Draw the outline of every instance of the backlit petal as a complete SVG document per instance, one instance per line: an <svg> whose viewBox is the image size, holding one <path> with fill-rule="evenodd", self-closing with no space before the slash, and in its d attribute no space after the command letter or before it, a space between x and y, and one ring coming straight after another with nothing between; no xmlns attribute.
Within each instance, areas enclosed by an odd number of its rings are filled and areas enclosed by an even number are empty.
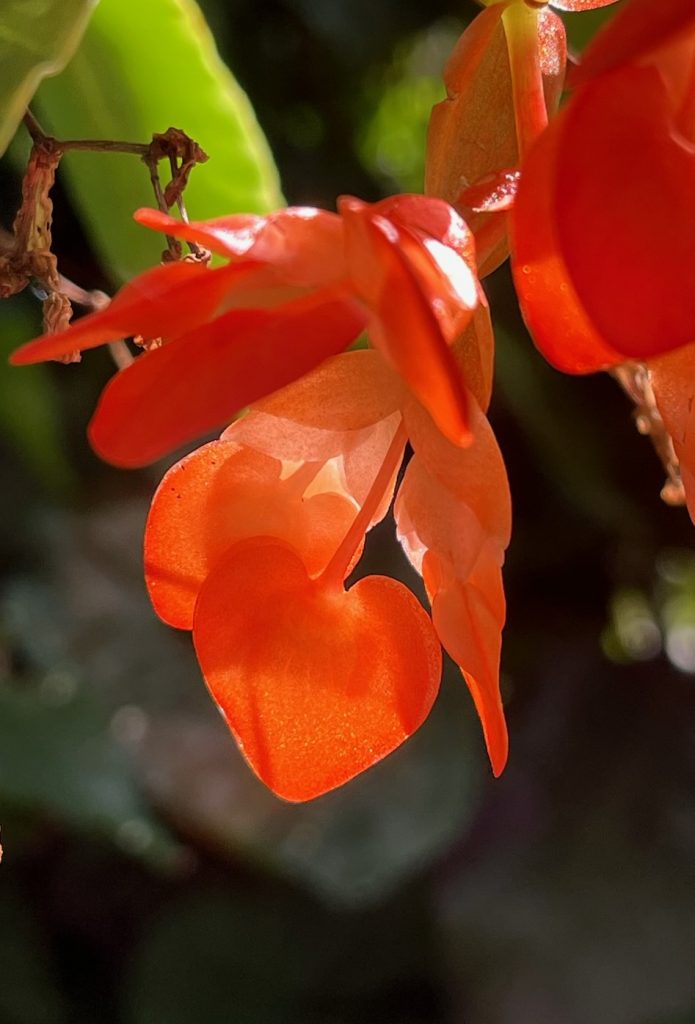
<svg viewBox="0 0 695 1024"><path fill-rule="evenodd" d="M218 440L202 446L173 466L166 474L153 498L145 533L144 557L146 582L155 611L168 625L191 630L195 603L202 584L225 551L234 544L253 536L267 536L285 541L300 553L310 577L323 571L355 518L357 505L343 494L317 489L316 480L322 466L314 464L286 467L276 459L228 440ZM313 493L305 494L313 484Z"/></svg>
<svg viewBox="0 0 695 1024"><path fill-rule="evenodd" d="M331 291L303 298L273 310L234 310L163 347L138 357L133 364L120 372L107 384L90 425L90 440L97 453L114 464L125 467L144 466L189 440L221 425L243 407L303 375L327 357L345 348L364 329L364 315L354 304L334 297Z"/></svg>
<svg viewBox="0 0 695 1024"><path fill-rule="evenodd" d="M337 474L337 488L362 505L391 444L401 419L400 409L405 393L399 378L387 365L379 353L371 349L344 353L327 360L306 376L253 405L248 414L233 424L223 436L287 462L321 462ZM393 494L394 476L372 520L372 525L385 516Z"/></svg>
<svg viewBox="0 0 695 1024"><path fill-rule="evenodd" d="M464 451L451 445L437 433L424 411L410 406L405 415L415 453L407 469L396 500L395 512L399 538L414 568L422 574L432 606L433 622L443 645L462 670L478 711L494 773L500 775L507 758L507 734L499 687L499 664L505 609L501 570L511 525L511 507L506 474L497 443L484 415L472 402L473 444Z"/></svg>
<svg viewBox="0 0 695 1024"><path fill-rule="evenodd" d="M512 235L512 271L522 314L534 342L548 361L563 372L574 373L593 372L623 361L623 357L608 346L591 322L570 278L558 241L555 209L556 171L558 153L564 137L563 114L552 122L531 151L524 165L524 170L511 217ZM591 229L594 222L590 219L586 229Z"/></svg>
<svg viewBox="0 0 695 1024"><path fill-rule="evenodd" d="M370 210L356 200L344 198L339 206L344 219L348 265L357 292L373 313L370 325L370 336L373 342L435 418L441 430L456 443L465 444L468 440L466 392L453 356L443 335L441 327L431 307L431 298L418 275L421 266L414 268L411 256L405 254L402 238L393 223L379 216L372 217ZM413 248L419 245L414 237L409 240Z"/></svg>
<svg viewBox="0 0 695 1024"><path fill-rule="evenodd" d="M382 577L366 577L345 593L322 587L321 581L311 581L298 555L286 547L260 540L231 549L218 563L202 587L195 613L194 642L205 679L251 767L276 794L290 801L305 801L341 785L391 752L424 722L438 691L441 667L440 648L427 614L404 585Z"/></svg>
<svg viewBox="0 0 695 1024"><path fill-rule="evenodd" d="M508 253L505 221L496 214L475 213L466 205L459 205L460 197L466 188L503 169L516 166L518 159L512 90L506 41L501 19L506 3L490 6L476 17L460 38L443 72L448 97L433 108L428 131L425 189L428 194L445 199L463 213L476 238L480 274L489 273L505 259Z"/></svg>
<svg viewBox="0 0 695 1024"><path fill-rule="evenodd" d="M597 330L609 346L629 357L644 359L695 340L695 291L691 277L695 259L695 149L675 133L666 89L656 68L629 68L595 80L583 88L566 108L554 190L558 238L573 285Z"/></svg>
<svg viewBox="0 0 695 1024"><path fill-rule="evenodd" d="M197 242L222 255L232 258L241 256L272 265L288 283L303 287L321 287L340 280L345 273L342 251L341 223L337 214L311 207L290 207L263 217L238 214L207 221L184 223L155 210L141 209L135 215L139 223L183 239Z"/></svg>
<svg viewBox="0 0 695 1024"><path fill-rule="evenodd" d="M244 284L257 271L257 265L249 262L213 270L194 263L179 262L157 266L145 272L123 287L104 309L83 317L66 330L41 337L19 348L10 359L13 364L22 364L57 358L75 350L85 350L109 341L140 335L148 339L162 337L172 338L191 330L212 316L220 306L225 295Z"/></svg>

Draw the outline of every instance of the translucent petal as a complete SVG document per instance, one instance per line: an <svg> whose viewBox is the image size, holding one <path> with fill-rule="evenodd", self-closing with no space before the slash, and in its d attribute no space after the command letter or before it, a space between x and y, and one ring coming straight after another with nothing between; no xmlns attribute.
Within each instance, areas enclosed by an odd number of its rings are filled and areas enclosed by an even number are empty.
<svg viewBox="0 0 695 1024"><path fill-rule="evenodd" d="M453 447L433 427L426 413L413 404L404 411L415 454L409 464L397 496L395 510L399 538L413 567L422 575L432 607L433 621L443 646L462 669L478 710L495 775L502 771L507 755L507 735L499 688L499 662L505 605L500 572L509 538L511 515L509 489L501 455L487 420L472 402L477 415L472 420L473 444L465 450Z"/></svg>
<svg viewBox="0 0 695 1024"><path fill-rule="evenodd" d="M367 577L346 593L322 587L320 582L310 580L299 557L291 549L259 539L231 549L217 564L201 590L195 614L194 641L204 677L252 769L277 795L292 801L309 800L341 785L391 752L423 723L437 694L441 668L440 648L429 618L412 594L400 583L381 577Z"/></svg>
<svg viewBox="0 0 695 1024"><path fill-rule="evenodd" d="M266 536L283 540L299 552L310 576L320 575L355 519L357 504L335 488L323 490L318 480L322 466L313 464L288 467L261 452L240 447L232 441L218 440L201 447L169 469L154 496L147 521L144 550L145 576L152 603L159 617L174 627L192 629L195 603L202 584L225 551L234 544L253 536Z"/></svg>
<svg viewBox="0 0 695 1024"><path fill-rule="evenodd" d="M364 315L354 304L334 297L329 289L272 310L234 310L163 347L138 357L134 363L113 377L103 392L90 426L90 440L97 453L114 464L126 467L145 465L193 438L222 425L239 409L303 375L327 357L346 347L364 329Z"/></svg>
<svg viewBox="0 0 695 1024"><path fill-rule="evenodd" d="M456 499L464 502L473 512L486 531L498 538L503 547L508 546L511 530L511 502L506 472L497 441L487 419L475 401L471 399L471 428L473 439L471 445L462 449L450 443L436 428L428 413L414 401L404 406L404 418L413 450L429 474L443 485Z"/></svg>
<svg viewBox="0 0 695 1024"><path fill-rule="evenodd" d="M340 280L346 274L342 253L341 224L337 214L311 207L290 207L264 217L237 215L187 224L154 210L144 209L137 211L136 218L141 224L186 240L194 241L230 258L242 256L270 264L290 283L302 287L322 287Z"/></svg>
<svg viewBox="0 0 695 1024"><path fill-rule="evenodd" d="M560 370L570 373L594 372L624 360L601 338L589 317L570 278L557 235L555 197L558 154L564 138L564 115L560 114L550 125L532 149L526 161L517 196L511 216L512 238L512 271L522 314L533 340L547 360ZM593 225L593 215L586 225L587 230Z"/></svg>
<svg viewBox="0 0 695 1024"><path fill-rule="evenodd" d="M443 72L448 97L433 108L428 132L425 189L428 194L442 198L461 210L476 238L478 262L481 275L494 270L508 255L505 220L494 214L472 212L465 203L459 206L461 193L468 187L501 170L518 165L518 155L511 81L506 41L501 19L506 3L497 3L480 13L461 36Z"/></svg>
<svg viewBox="0 0 695 1024"><path fill-rule="evenodd" d="M553 185L558 241L573 285L591 321L607 345L629 358L644 359L695 340L695 290L692 283L692 269L695 264L695 149L674 131L673 116L664 82L655 67L625 69L592 81L575 96L565 111Z"/></svg>
<svg viewBox="0 0 695 1024"><path fill-rule="evenodd" d="M173 338L191 330L214 315L229 292L244 287L250 276L257 275L258 265L250 262L213 270L187 261L157 266L145 272L123 287L104 309L83 317L64 331L43 336L19 348L10 359L16 365L57 358L75 350L85 350L109 341L140 335L148 339L160 337Z"/></svg>
<svg viewBox="0 0 695 1024"><path fill-rule="evenodd" d="M374 344L402 377L414 394L430 409L440 428L456 443L467 443L468 437L466 395L456 364L431 305L431 280L424 285L419 274L422 268L414 266L397 228L385 218L372 216L370 210L356 200L342 199L340 206L344 221L348 264L356 290L373 314L370 324L370 336ZM418 243L411 237L410 243L414 248Z"/></svg>
<svg viewBox="0 0 695 1024"><path fill-rule="evenodd" d="M340 482L339 488L362 505L390 446L401 419L400 408L405 394L401 382L376 351L361 350L342 354L326 361L306 376L254 405L248 414L229 427L223 436L287 462L313 461L330 464ZM387 512L392 496L395 477L384 495L372 523L378 522Z"/></svg>

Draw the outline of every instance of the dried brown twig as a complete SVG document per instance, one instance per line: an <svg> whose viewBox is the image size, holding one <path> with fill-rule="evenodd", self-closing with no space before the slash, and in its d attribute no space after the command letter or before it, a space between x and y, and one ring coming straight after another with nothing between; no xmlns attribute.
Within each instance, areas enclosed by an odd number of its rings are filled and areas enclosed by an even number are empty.
<svg viewBox="0 0 695 1024"><path fill-rule="evenodd" d="M166 132L154 134L151 142L146 144L106 140L58 140L44 132L33 113L28 109L23 119L33 143L22 185L22 202L15 218L11 233L0 229L0 299L19 293L33 281L44 295L43 302L44 329L48 334L68 327L72 314L71 301L93 311L102 308L111 300L104 292L84 290L58 272L56 258L52 251L52 201L50 195L61 156L68 151L122 152L139 156L147 166L158 206L166 214L172 205L177 205L183 219L187 220L183 196L192 168L208 158L198 144L179 129L171 128ZM128 365L133 358L125 342L114 342L109 346L118 367ZM182 259L181 243L167 235L167 249L162 255L163 261ZM157 167L162 159L167 159L171 170L171 181L163 190ZM189 245L192 259L207 263L211 254L193 243ZM77 352L65 357L64 362L77 361L80 357Z"/></svg>
<svg viewBox="0 0 695 1024"><path fill-rule="evenodd" d="M667 478L660 493L663 501L672 506L683 506L686 502L679 461L674 449L673 442L664 424L656 403L648 367L642 364L627 362L610 371L612 375L635 405L634 416L637 429L641 434L649 437L666 473Z"/></svg>

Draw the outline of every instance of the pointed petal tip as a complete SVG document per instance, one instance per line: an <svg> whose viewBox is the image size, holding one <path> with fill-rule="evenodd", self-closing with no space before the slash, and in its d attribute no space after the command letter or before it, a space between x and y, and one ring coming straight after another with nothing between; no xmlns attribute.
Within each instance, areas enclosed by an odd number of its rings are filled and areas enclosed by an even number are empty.
<svg viewBox="0 0 695 1024"><path fill-rule="evenodd" d="M493 777L496 779L500 778L506 767L508 760L508 749L505 747L504 751L500 751L495 754L489 752L491 766Z"/></svg>
<svg viewBox="0 0 695 1024"><path fill-rule="evenodd" d="M483 728L485 741L493 776L496 779L500 778L506 767L508 760L509 748L508 733L503 710L500 708L499 718L490 722L483 721Z"/></svg>

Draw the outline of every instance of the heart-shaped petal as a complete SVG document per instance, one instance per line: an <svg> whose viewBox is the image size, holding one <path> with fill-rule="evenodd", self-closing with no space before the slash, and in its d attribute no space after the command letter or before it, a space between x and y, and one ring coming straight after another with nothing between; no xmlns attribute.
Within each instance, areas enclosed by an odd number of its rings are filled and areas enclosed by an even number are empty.
<svg viewBox="0 0 695 1024"><path fill-rule="evenodd" d="M341 785L391 752L423 723L438 692L441 668L441 650L428 616L411 593L401 583L382 577L366 577L346 592L310 579L299 556L290 548L261 538L234 547L219 561L201 589L194 621L194 644L205 679L251 767L276 794L290 801L308 800Z"/></svg>
<svg viewBox="0 0 695 1024"><path fill-rule="evenodd" d="M177 628L191 629L196 599L203 582L223 552L245 538L262 535L282 539L300 552L310 576L316 576L324 569L353 523L358 505L335 485L335 490L316 482L322 468L319 463L288 467L264 453L242 447L230 440L213 441L188 455L167 472L153 498L145 532L144 557L146 583L155 611L165 622ZM305 494L311 485L314 493Z"/></svg>

